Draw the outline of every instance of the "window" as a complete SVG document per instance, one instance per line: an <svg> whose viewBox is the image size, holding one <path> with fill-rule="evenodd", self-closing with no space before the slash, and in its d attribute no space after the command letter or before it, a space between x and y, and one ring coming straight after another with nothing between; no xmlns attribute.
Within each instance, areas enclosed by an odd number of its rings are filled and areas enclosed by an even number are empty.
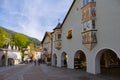
<svg viewBox="0 0 120 80"><path fill-rule="evenodd" d="M70 29L69 31L68 29L67 39L71 39L72 37L72 29Z"/></svg>
<svg viewBox="0 0 120 80"><path fill-rule="evenodd" d="M44 48L44 51L47 51L47 48Z"/></svg>
<svg viewBox="0 0 120 80"><path fill-rule="evenodd" d="M92 24L94 30L95 28L95 20L92 20Z"/></svg>
<svg viewBox="0 0 120 80"><path fill-rule="evenodd" d="M58 34L58 40L61 40L61 34Z"/></svg>
<svg viewBox="0 0 120 80"><path fill-rule="evenodd" d="M90 2L94 2L94 0L83 0L83 6Z"/></svg>

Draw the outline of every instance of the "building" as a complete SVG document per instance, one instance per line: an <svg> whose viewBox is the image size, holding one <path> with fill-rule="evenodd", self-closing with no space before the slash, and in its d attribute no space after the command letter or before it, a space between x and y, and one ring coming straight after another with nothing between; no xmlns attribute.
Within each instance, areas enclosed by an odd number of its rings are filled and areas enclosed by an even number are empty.
<svg viewBox="0 0 120 80"><path fill-rule="evenodd" d="M82 69L89 73L96 74L102 73L104 69L107 71L110 69L117 69L120 75L120 48L119 50L120 44L120 34L119 36L120 30L120 23L119 25L120 19L120 15L119 17L120 11L120 1L118 0L74 0L62 24L58 23L59 26L55 27L55 28L52 34L52 64L54 66L60 67L64 67L74 69L79 68L77 69ZM44 46L48 43L46 43L42 45ZM44 38L43 40L45 40L46 34ZM49 48L50 48L50 46L46 47ZM50 41L51 39L51 38L49 39Z"/></svg>
<svg viewBox="0 0 120 80"><path fill-rule="evenodd" d="M7 49L3 48L0 48L0 66L6 66L7 64Z"/></svg>
<svg viewBox="0 0 120 80"><path fill-rule="evenodd" d="M43 39L41 43L42 45L43 50L42 51L42 60L44 60L44 62L48 64L49 63L51 62L51 58L52 50L52 32L46 32Z"/></svg>
<svg viewBox="0 0 120 80"><path fill-rule="evenodd" d="M15 65L21 63L22 59L22 55L21 51L19 51L17 46L13 45L15 46L10 46L9 44L7 51L7 63L8 61L7 65Z"/></svg>
<svg viewBox="0 0 120 80"><path fill-rule="evenodd" d="M22 54L21 53L18 49L18 47L13 46L13 47L9 45L7 49L5 48L0 48L0 66L14 65L19 64L22 60Z"/></svg>

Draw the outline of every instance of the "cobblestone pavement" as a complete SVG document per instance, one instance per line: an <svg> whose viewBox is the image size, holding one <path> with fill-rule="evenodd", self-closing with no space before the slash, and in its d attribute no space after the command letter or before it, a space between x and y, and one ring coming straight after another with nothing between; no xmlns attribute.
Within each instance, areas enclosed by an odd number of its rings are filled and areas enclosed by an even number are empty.
<svg viewBox="0 0 120 80"><path fill-rule="evenodd" d="M120 80L120 77L115 76L113 77L114 76L104 75L94 75L87 73L86 72L81 70L77 70L62 68L55 67L44 65L43 64L39 66L33 66L33 68L29 69L24 75L24 80Z"/></svg>
<svg viewBox="0 0 120 80"><path fill-rule="evenodd" d="M46 64L42 64L39 66L40 65L34 66L33 64L30 64L26 65L21 65L5 68L0 68L0 80L120 80L120 76L104 75L106 74L102 75L101 74L99 75L93 75L81 70L77 70L62 68L55 67L44 65Z"/></svg>
<svg viewBox="0 0 120 80"><path fill-rule="evenodd" d="M23 74L29 69L31 69L29 68L33 66L31 65L24 65L26 64L22 65L10 66L4 67L0 67L0 80L25 80L23 78Z"/></svg>

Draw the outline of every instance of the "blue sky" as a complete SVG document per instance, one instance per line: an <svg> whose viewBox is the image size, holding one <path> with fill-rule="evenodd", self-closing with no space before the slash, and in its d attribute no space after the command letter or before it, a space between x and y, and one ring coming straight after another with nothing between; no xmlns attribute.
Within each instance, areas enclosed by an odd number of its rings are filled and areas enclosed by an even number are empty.
<svg viewBox="0 0 120 80"><path fill-rule="evenodd" d="M68 11L73 1L74 0L0 0L0 26L2 26L8 29L21 33L25 34L32 37L36 38L40 40L42 40L43 37L46 31L53 31L53 28L57 25L58 21L59 18L61 23L62 22Z"/></svg>

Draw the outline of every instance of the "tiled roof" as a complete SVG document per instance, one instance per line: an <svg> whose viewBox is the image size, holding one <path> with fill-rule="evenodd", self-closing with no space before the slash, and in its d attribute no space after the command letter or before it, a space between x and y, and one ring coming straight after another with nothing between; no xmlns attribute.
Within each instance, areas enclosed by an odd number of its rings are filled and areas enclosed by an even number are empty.
<svg viewBox="0 0 120 80"><path fill-rule="evenodd" d="M45 37L48 35L51 39L52 37L52 32L46 32L43 39L41 43L43 43L45 39Z"/></svg>

